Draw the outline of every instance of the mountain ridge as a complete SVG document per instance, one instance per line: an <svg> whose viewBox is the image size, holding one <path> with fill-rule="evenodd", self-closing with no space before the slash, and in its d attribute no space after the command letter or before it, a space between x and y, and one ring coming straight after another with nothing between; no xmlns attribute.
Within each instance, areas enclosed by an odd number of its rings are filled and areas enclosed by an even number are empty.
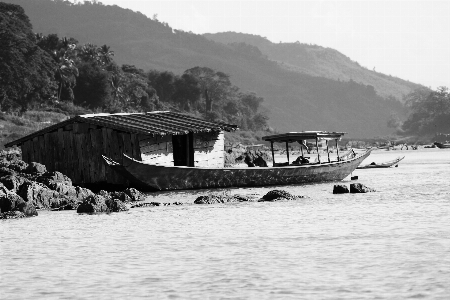
<svg viewBox="0 0 450 300"><path fill-rule="evenodd" d="M360 83L373 86L380 96L387 97L393 96L402 102L403 96L415 89L424 87L422 85L378 72L360 66L358 62L353 61L348 57L337 50L331 48L297 42L293 43L274 43L263 37L256 35L232 32L213 33L202 34L208 39L225 44L236 43L244 43L258 47L259 50L270 59L278 63L281 67L292 71L315 76L344 81L354 80Z"/></svg>

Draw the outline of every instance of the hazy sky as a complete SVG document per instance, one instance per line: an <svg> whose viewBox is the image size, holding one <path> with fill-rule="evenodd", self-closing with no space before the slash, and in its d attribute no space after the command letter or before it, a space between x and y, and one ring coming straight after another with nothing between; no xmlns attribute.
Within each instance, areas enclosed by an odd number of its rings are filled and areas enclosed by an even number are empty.
<svg viewBox="0 0 450 300"><path fill-rule="evenodd" d="M336 49L367 68L435 88L442 85L450 87L450 1L338 1L260 1L244 0L238 1L226 0L193 1L167 0L163 1L151 0L100 0L104 4L112 4L138 11L150 17L156 14L159 21L166 22L173 28L200 34L230 31L254 34L266 37L273 42L294 42L309 43Z"/></svg>

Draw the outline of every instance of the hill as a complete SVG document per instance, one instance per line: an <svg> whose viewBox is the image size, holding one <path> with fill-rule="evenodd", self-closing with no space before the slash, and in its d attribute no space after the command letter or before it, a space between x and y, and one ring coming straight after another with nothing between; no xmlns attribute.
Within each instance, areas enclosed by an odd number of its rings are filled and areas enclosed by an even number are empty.
<svg viewBox="0 0 450 300"><path fill-rule="evenodd" d="M273 43L267 39L261 36L242 33L228 32L223 33L209 34L204 34L205 37L211 40L225 44L245 43L256 47L271 60L277 62L280 67L288 70L313 76L329 78L335 80L346 81L353 80L360 83L373 86L376 91L380 96L387 97L393 96L402 102L403 96L418 88L423 88L423 86L395 77L377 72L363 67L357 62L353 61L348 57L334 49L322 47L317 45L304 44L299 42L293 43Z"/></svg>
<svg viewBox="0 0 450 300"><path fill-rule="evenodd" d="M203 36L172 29L169 25L147 17L140 13L114 6L87 3L74 5L67 1L35 0L10 0L5 2L21 5L30 19L35 32L46 34L56 33L60 36L72 37L83 43L108 44L115 53L115 61L120 64L133 64L142 69L166 70L179 74L195 66L208 67L229 74L231 82L242 90L253 91L265 98L264 105L270 109L270 125L277 130L282 131L317 130L346 131L353 137L366 137L389 134L393 130L387 127L387 121L391 113L404 114L404 109L401 103L391 98L386 101L386 95L400 95L415 87L406 84L401 88L392 88L392 93L388 88L378 91L374 85L367 85L363 79L357 76L348 81L343 77L324 76L323 71L312 66L307 68L291 60L287 60L289 53L285 53L285 62L281 63L281 56L268 51L270 47L254 46L250 42L227 45L210 40ZM329 73L338 74L344 69L337 61L334 66L329 62ZM298 55L298 61L309 60ZM299 72L300 68L311 71ZM381 74L380 78L389 77Z"/></svg>

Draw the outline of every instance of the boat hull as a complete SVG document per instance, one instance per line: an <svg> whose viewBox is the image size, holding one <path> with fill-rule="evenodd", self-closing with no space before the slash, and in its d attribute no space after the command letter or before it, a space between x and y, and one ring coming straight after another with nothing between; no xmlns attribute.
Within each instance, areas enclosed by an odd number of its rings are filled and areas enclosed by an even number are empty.
<svg viewBox="0 0 450 300"><path fill-rule="evenodd" d="M388 168L398 164L400 161L404 159L404 155L403 157L400 157L394 160L383 163L377 164L361 165L356 168L358 169L363 169L382 168Z"/></svg>
<svg viewBox="0 0 450 300"><path fill-rule="evenodd" d="M136 187L146 191L216 188L231 187L244 187L278 185L298 184L329 181L339 181L343 179L353 172L356 168L366 157L370 155L370 150L349 160L337 162L280 167L228 168L209 168L158 166L144 163L131 158L124 154L123 160L122 164L117 163L106 157L104 157L107 164L113 169L128 179Z"/></svg>
<svg viewBox="0 0 450 300"><path fill-rule="evenodd" d="M436 145L438 148L443 149L448 149L450 148L450 144L445 144L437 142L435 142L434 145Z"/></svg>

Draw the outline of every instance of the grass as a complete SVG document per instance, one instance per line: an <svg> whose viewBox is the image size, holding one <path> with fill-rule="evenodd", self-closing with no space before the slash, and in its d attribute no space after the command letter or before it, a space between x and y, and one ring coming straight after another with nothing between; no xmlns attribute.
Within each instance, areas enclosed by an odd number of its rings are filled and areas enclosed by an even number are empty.
<svg viewBox="0 0 450 300"><path fill-rule="evenodd" d="M67 119L68 115L58 112L36 111L28 111L21 116L5 114L0 114L0 149L5 149L5 144L11 142L29 134Z"/></svg>

